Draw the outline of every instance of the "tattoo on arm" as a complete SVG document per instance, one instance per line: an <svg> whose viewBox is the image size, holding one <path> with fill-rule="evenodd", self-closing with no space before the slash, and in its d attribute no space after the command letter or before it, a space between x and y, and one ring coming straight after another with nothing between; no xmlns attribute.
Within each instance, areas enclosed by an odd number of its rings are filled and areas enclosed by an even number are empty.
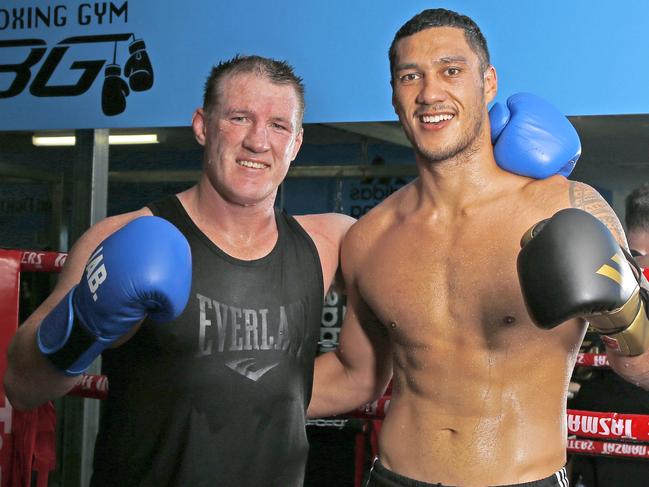
<svg viewBox="0 0 649 487"><path fill-rule="evenodd" d="M587 185L580 182L570 181L570 200L571 206L588 212L604 223L611 232L618 242L628 250L624 231L618 218L612 209L599 193Z"/></svg>

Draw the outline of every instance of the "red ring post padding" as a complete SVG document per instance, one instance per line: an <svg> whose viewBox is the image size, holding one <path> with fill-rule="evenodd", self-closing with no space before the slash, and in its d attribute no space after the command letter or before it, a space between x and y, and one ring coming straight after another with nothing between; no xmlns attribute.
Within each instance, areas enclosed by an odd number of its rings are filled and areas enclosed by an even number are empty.
<svg viewBox="0 0 649 487"><path fill-rule="evenodd" d="M6 353L10 341L17 329L19 317L18 313L20 281L20 263L22 252L17 250L0 250L0 374L4 377L7 365ZM2 381L0 381L0 395L2 402L0 409L0 483L1 487L12 487L11 472L14 442L13 430L12 426L13 420L12 408L6 397Z"/></svg>
<svg viewBox="0 0 649 487"><path fill-rule="evenodd" d="M7 399L2 382L0 380L0 396L3 400L0 409L0 487L32 486L32 471L38 472L37 481L38 487L47 487L48 471L55 468L55 427L56 417L53 404L48 403L34 410L23 412L15 411ZM46 272L60 272L68 254L55 252L27 251L0 249L0 377L4 377L7 368L6 355L9 344L19 325L20 274L27 271Z"/></svg>

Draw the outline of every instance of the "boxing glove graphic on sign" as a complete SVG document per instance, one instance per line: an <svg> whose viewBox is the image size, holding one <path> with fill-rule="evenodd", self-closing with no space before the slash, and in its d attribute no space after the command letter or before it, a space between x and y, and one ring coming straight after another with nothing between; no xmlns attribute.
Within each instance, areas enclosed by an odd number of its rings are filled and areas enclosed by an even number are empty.
<svg viewBox="0 0 649 487"><path fill-rule="evenodd" d="M144 41L140 39L134 39L129 46L129 50L130 56L124 68L124 75L128 78L130 88L134 91L145 91L151 88L154 80L153 69L148 55L146 51L146 46Z"/></svg>
<svg viewBox="0 0 649 487"><path fill-rule="evenodd" d="M148 90L153 86L154 78L153 68L143 39L133 39L128 47L130 55L124 67L123 75L128 81L123 78L120 66L116 61L117 55L117 41L115 44L112 64L107 65L102 90L102 110L105 115L112 116L118 115L126 110L126 98L132 92L140 92ZM136 37L131 33L132 38Z"/></svg>

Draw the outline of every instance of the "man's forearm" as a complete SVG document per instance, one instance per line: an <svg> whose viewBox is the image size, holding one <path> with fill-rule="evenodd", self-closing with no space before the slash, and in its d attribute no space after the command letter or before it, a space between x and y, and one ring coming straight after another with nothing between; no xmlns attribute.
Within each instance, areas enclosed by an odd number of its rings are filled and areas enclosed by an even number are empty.
<svg viewBox="0 0 649 487"><path fill-rule="evenodd" d="M23 324L14 337L8 352L8 367L3 379L6 395L13 407L20 410L32 409L48 401L64 395L78 382L79 377L70 377L55 369L37 349L33 328Z"/></svg>

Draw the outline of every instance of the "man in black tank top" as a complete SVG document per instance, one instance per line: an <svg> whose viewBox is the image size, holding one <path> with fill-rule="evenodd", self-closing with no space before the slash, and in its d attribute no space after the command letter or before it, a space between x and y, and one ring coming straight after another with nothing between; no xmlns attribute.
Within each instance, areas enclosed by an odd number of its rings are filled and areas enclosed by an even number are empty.
<svg viewBox="0 0 649 487"><path fill-rule="evenodd" d="M290 216L273 208L277 191L302 143L304 99L302 82L287 63L256 56L236 57L214 67L206 83L203 107L195 111L192 124L196 140L204 147L203 172L195 187L152 203L137 211L107 218L90 228L75 245L53 293L20 328L12 343L5 382L7 395L16 409L28 409L66 393L79 381L79 359L86 368L102 339L103 372L109 377L110 395L103 404L91 485L98 486L302 486L308 447L305 429L305 412L310 400L315 355L324 295L336 274L341 239L354 220L339 214ZM81 276L98 266L98 252L133 223L153 216L174 225L191 252L191 266L177 262L179 276L192 272L186 305L161 323L145 313L145 319L123 326L124 309L136 306L152 307L149 296L130 298L126 306L118 304L91 328L76 305L67 307L64 297L78 294L75 290L120 277L137 278L136 265L116 271L114 266L91 283ZM56 347L44 347L42 337L53 330L73 330L69 335L58 333ZM155 244L160 237L156 232L138 238ZM112 333L120 323L119 331L106 342L107 321ZM116 251L127 255L133 248L123 243ZM73 366L61 359L62 350Z"/></svg>

